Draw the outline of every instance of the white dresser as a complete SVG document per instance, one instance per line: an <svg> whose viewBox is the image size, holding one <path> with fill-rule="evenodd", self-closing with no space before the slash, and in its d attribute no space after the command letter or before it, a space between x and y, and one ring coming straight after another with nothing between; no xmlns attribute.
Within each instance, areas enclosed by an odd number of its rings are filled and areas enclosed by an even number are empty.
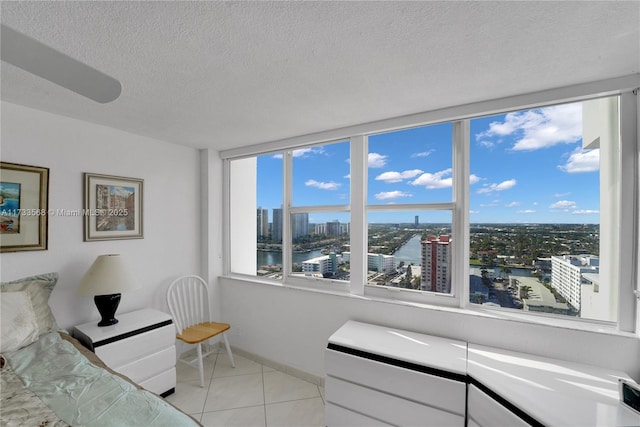
<svg viewBox="0 0 640 427"><path fill-rule="evenodd" d="M383 426L390 425L496 427L541 426L640 426L640 415L620 403L618 397L618 378L633 381L624 372L510 351L364 323L349 321L329 338L325 356L325 421L327 426Z"/></svg>
<svg viewBox="0 0 640 427"><path fill-rule="evenodd" d="M162 396L167 396L175 391L176 379L176 371L175 326L170 315L153 309L145 309L117 315L118 323L110 326L98 327L96 321L80 325L74 327L73 336L98 355L108 367L126 376L146 389Z"/></svg>
<svg viewBox="0 0 640 427"><path fill-rule="evenodd" d="M357 322L349 321L329 338L329 342L325 355L327 376L325 383L326 404L325 409L325 421L327 426L414 425L465 426L466 366L466 343L452 340Z"/></svg>
<svg viewBox="0 0 640 427"><path fill-rule="evenodd" d="M582 364L468 343L468 372L469 378L468 411L469 426L514 426L525 425L579 427L594 426L640 426L640 415L619 403L618 378L630 379L624 372Z"/></svg>

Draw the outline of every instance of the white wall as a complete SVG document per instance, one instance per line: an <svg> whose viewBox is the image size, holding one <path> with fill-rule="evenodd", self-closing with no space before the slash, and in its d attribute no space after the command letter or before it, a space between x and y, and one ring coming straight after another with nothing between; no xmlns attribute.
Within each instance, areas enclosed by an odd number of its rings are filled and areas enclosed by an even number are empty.
<svg viewBox="0 0 640 427"><path fill-rule="evenodd" d="M233 345L266 358L318 376L324 376L324 352L329 336L349 319L462 340L480 344L621 370L640 381L640 338L629 334L619 336L597 332L589 332L501 319L497 316L464 314L455 309L418 307L369 300L352 296L339 296L227 278L221 278L221 287L224 319L232 324L230 340Z"/></svg>
<svg viewBox="0 0 640 427"><path fill-rule="evenodd" d="M87 172L138 178L144 179L144 239L83 242L83 218L55 216L49 218L49 250L0 254L0 280L7 281L30 275L55 271L59 273L59 281L50 298L50 304L60 326L68 328L73 325L100 318L91 297L78 297L74 292L79 281L98 254L119 253L127 257L141 285L140 289L123 295L118 312L122 313L144 307L153 307L166 311L165 290L173 279L182 274L201 273L200 167L198 150L135 135L114 129L2 102L1 146L0 156L3 161L50 168L49 209L83 209L83 173Z"/></svg>

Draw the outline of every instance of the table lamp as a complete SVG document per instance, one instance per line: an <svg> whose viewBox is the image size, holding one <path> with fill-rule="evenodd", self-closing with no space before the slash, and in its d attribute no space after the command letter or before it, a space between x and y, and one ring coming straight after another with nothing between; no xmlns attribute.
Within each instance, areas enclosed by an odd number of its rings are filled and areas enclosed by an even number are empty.
<svg viewBox="0 0 640 427"><path fill-rule="evenodd" d="M102 319L97 326L109 326L117 323L119 321L114 317L121 298L121 292L130 291L137 288L138 284L133 277L124 259L118 254L99 255L81 280L77 290L78 294L85 296L94 296L94 301Z"/></svg>

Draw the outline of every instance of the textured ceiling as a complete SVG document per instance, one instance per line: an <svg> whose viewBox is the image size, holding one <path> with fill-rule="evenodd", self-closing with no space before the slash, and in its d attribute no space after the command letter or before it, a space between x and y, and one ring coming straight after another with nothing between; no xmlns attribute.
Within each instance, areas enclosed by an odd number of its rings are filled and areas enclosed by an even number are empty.
<svg viewBox="0 0 640 427"><path fill-rule="evenodd" d="M112 103L101 105L2 62L1 99L191 147L226 149L434 109L636 73L640 72L640 2L509 2L398 2L1 2L1 22L118 79L122 84L122 95Z"/></svg>

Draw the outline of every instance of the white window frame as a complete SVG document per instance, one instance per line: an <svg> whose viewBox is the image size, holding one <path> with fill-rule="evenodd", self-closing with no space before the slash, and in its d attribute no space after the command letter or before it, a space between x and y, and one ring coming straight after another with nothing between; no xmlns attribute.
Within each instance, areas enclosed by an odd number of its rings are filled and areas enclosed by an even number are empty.
<svg viewBox="0 0 640 427"><path fill-rule="evenodd" d="M463 260L469 257L469 120L473 118L608 96L620 95L621 152L620 192L630 196L621 198L619 224L624 233L620 233L620 261L617 266L619 275L617 330L633 333L639 320L636 316L638 301L634 294L638 287L640 258L638 252L640 214L638 207L639 190L638 179L638 101L635 89L640 86L640 73L628 76L567 87L405 116L267 143L223 151L220 155L224 162L225 209L224 216L224 248L229 249L229 163L232 159L281 152L285 153L283 200L283 279L281 285L321 290L310 280L291 277L291 243L288 238L290 215L296 212L335 212L338 206L291 207L291 152L295 149L349 140L351 148L351 204L339 207L350 212L351 264L351 282L320 279L323 283L322 290L340 292L360 297L365 296L470 309L468 280L470 267L464 262L455 262L452 268L452 294L438 294L430 292L403 291L396 288L365 290L367 266L367 212L388 209L367 204L367 135L446 122L454 123L453 148L453 203L419 205L406 205L414 210L443 208L452 211L452 238L461 243L454 246L452 259ZM233 277L228 258L224 261L223 274ZM238 277L255 281L258 277L242 275ZM535 313L518 313L518 315L536 317ZM587 319L575 319L581 322L592 323ZM402 205L393 205L393 211L398 209Z"/></svg>
<svg viewBox="0 0 640 427"><path fill-rule="evenodd" d="M359 162L355 171L352 166L351 176L362 174L365 212L364 225L364 237L365 273L366 271L366 255L368 248L368 223L366 214L373 212L398 211L450 211L452 216L451 229L451 235L453 243L452 260L468 259L468 232L463 231L469 226L468 205L469 165L469 119L441 123L452 123L452 187L452 202L399 204L388 205L376 204L367 204L366 196L368 179L367 175L368 169L365 165L363 171ZM460 306L466 293L468 300L468 286L465 286L465 276L468 284L469 266L459 262L453 262L451 270L451 293L439 293L427 291L411 290L388 286L372 286L366 284L366 276L363 281L364 295L373 297L455 307ZM366 161L368 152L368 136L363 136L364 157Z"/></svg>

